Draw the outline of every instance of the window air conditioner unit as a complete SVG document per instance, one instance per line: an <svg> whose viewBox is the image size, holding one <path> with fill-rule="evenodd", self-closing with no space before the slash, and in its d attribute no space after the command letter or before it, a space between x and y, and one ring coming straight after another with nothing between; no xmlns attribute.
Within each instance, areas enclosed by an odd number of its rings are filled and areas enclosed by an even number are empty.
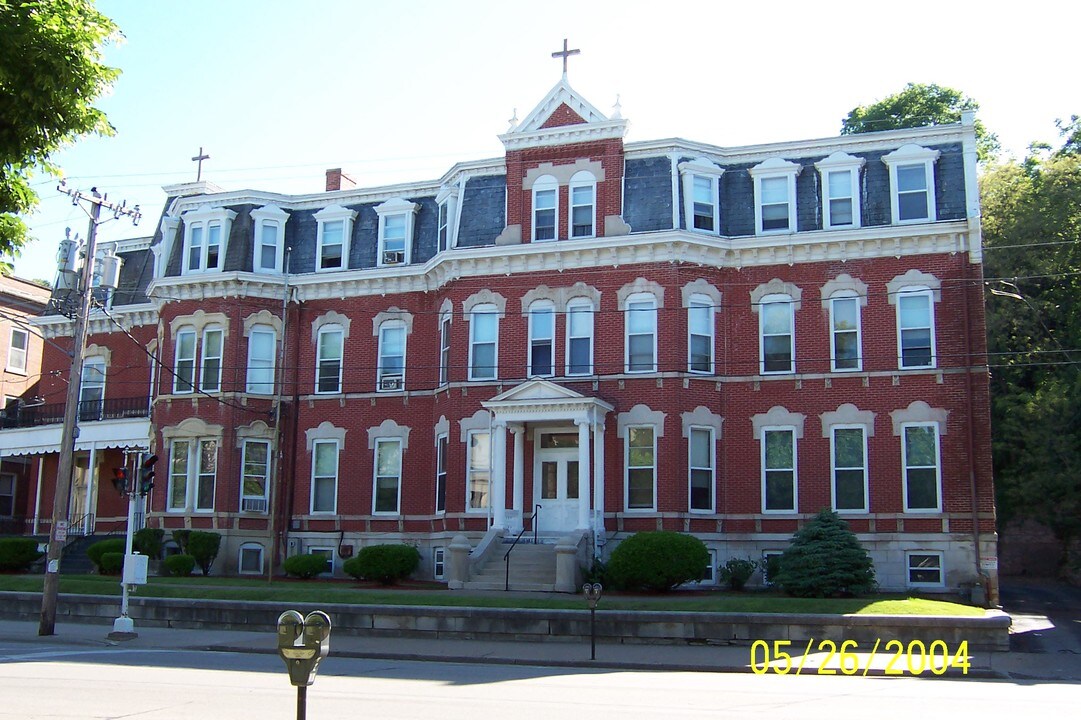
<svg viewBox="0 0 1081 720"><path fill-rule="evenodd" d="M242 512L261 513L265 513L267 509L267 502L265 498L242 498Z"/></svg>
<svg viewBox="0 0 1081 720"><path fill-rule="evenodd" d="M389 265L402 264L405 260L404 255L405 255L404 251L383 251L383 265Z"/></svg>
<svg viewBox="0 0 1081 720"><path fill-rule="evenodd" d="M379 391L386 391L401 390L404 383L402 376L395 376L393 377L386 377L381 379L379 383Z"/></svg>

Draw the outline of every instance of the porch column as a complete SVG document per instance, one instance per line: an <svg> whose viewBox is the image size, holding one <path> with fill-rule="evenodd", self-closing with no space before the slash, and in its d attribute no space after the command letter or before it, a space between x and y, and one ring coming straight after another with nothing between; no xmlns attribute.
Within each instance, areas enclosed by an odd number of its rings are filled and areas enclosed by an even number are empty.
<svg viewBox="0 0 1081 720"><path fill-rule="evenodd" d="M505 421L495 421L492 426L493 438L493 462L491 499L493 510L493 527L506 528L506 436L507 426Z"/></svg>
<svg viewBox="0 0 1081 720"><path fill-rule="evenodd" d="M524 524L524 451L525 429L523 424L510 425L514 440L513 450L514 454L513 463L513 509L517 511L518 525L516 529L520 531Z"/></svg>
<svg viewBox="0 0 1081 720"><path fill-rule="evenodd" d="M96 519L96 478L97 452L96 443L92 443L90 449L87 472L87 477L85 487L85 499L83 525L83 534L91 534L94 528L94 522Z"/></svg>
<svg viewBox="0 0 1081 720"><path fill-rule="evenodd" d="M589 420L584 419L575 421L578 427L579 457L578 463L579 473L578 521L577 528L581 530L587 530L590 526L590 463Z"/></svg>
<svg viewBox="0 0 1081 720"><path fill-rule="evenodd" d="M604 424L598 422L593 425L593 436L594 450L593 454L594 464L593 482L594 500L593 504L594 512L595 549L597 545L595 535L604 533L604 499L605 495L604 434L605 428Z"/></svg>

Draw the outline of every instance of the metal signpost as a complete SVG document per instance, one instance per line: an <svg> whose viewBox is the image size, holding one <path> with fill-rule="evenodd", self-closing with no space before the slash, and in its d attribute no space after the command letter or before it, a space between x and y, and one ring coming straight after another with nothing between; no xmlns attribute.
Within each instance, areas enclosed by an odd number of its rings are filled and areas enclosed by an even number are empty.
<svg viewBox="0 0 1081 720"><path fill-rule="evenodd" d="M583 586L583 591L590 607L591 655L591 660L595 660L596 656L595 652L596 644L595 619L596 608L602 594L603 588L602 583L585 583Z"/></svg>
<svg viewBox="0 0 1081 720"><path fill-rule="evenodd" d="M331 620L325 612L313 611L305 617L295 610L288 610L279 615L277 627L278 652L286 665L292 685L297 686L297 720L306 720L306 689L313 683L319 664L329 654L329 637L331 629Z"/></svg>

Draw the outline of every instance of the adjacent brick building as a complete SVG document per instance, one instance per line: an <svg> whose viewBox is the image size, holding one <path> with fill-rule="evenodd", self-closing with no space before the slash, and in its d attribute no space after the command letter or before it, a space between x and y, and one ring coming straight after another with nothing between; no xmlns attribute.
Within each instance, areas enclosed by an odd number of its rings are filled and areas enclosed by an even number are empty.
<svg viewBox="0 0 1081 720"><path fill-rule="evenodd" d="M325 552L334 570L361 545L407 541L421 549L424 576L442 577L447 549L457 535L479 551L525 527L574 548L578 558L600 555L635 531L665 529L694 533L711 548L711 574L729 557L762 557L783 549L794 530L824 506L839 510L871 551L883 588L956 589L994 571L995 549L975 142L971 116L954 125L733 148L675 139L625 143L626 120L600 113L563 78L528 116L501 136L505 157L458 163L437 181L358 189L340 169L328 170L326 191L309 195L219 190L204 182L173 186L154 237L116 247L125 261L121 286L95 315L88 359L105 356L104 404L149 396L150 417L104 417L95 424L114 428L82 456L88 482L143 448L160 456L146 522L163 528L210 528L226 536L219 566L223 572L263 573L293 552ZM122 517L120 498L100 491L95 522ZM70 341L70 320L53 314L39 323L57 342ZM62 369L63 356L46 352L46 366ZM47 377L45 392L62 393L61 384ZM43 452L46 479L56 458Z"/></svg>

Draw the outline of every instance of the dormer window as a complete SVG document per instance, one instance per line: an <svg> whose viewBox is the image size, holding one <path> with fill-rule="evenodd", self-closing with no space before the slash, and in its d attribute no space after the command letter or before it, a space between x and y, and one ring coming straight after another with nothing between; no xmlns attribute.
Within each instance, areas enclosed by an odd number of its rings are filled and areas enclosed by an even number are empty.
<svg viewBox="0 0 1081 720"><path fill-rule="evenodd" d="M858 190L860 169L866 160L841 152L836 152L814 164L821 176L823 224L823 229L857 228L861 226L861 216L860 199Z"/></svg>
<svg viewBox="0 0 1081 720"><path fill-rule="evenodd" d="M801 165L778 158L772 158L751 168L750 172L754 181L756 234L796 232L796 188L795 179L801 169Z"/></svg>
<svg viewBox="0 0 1081 720"><path fill-rule="evenodd" d="M912 144L908 144L882 157L882 161L889 167L891 194L892 221L896 224L918 222L935 222L937 218L934 194L934 164L940 155L939 151Z"/></svg>
<svg viewBox="0 0 1081 720"><path fill-rule="evenodd" d="M454 246L455 229L455 221L457 216L458 186L443 188L436 197L436 201L438 208L437 231L437 252L442 252Z"/></svg>
<svg viewBox="0 0 1081 720"><path fill-rule="evenodd" d="M532 192L533 221L532 225L532 241L548 241L556 239L556 232L558 212L558 183L556 179L548 174L537 179L533 185Z"/></svg>
<svg viewBox="0 0 1081 720"><path fill-rule="evenodd" d="M314 214L317 224L317 258L316 267L317 271L329 271L347 268L353 223L357 213L339 205L331 205Z"/></svg>
<svg viewBox="0 0 1081 720"><path fill-rule="evenodd" d="M569 191L570 203L570 227L569 238L582 238L593 237L595 233L596 179L590 171L578 171L571 179Z"/></svg>
<svg viewBox="0 0 1081 720"><path fill-rule="evenodd" d="M702 157L695 160L679 163L679 169L683 189L685 222L688 229L711 234L719 234L720 223L719 212L719 180L725 171L707 158Z"/></svg>
<svg viewBox="0 0 1081 720"><path fill-rule="evenodd" d="M228 236L232 222L236 216L236 212L223 208L211 209L206 206L184 214L185 231L183 265L183 273L219 272L223 268Z"/></svg>
<svg viewBox="0 0 1081 720"><path fill-rule="evenodd" d="M282 273L283 269L285 227L289 214L274 205L268 205L251 211L254 229L253 273Z"/></svg>
<svg viewBox="0 0 1081 720"><path fill-rule="evenodd" d="M410 263L414 220L419 205L402 199L392 199L374 208L379 216L379 228L377 266L401 265Z"/></svg>

